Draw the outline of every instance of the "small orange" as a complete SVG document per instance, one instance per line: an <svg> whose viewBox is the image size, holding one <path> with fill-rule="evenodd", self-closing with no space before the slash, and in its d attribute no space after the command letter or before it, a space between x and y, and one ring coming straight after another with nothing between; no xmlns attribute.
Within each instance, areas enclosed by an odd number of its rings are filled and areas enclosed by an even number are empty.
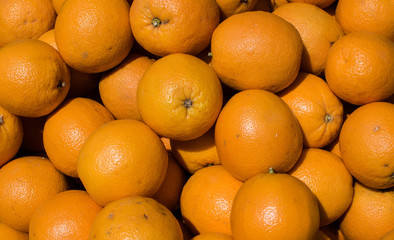
<svg viewBox="0 0 394 240"><path fill-rule="evenodd" d="M80 151L77 162L77 173L87 191L96 202L103 206L110 202L124 197L136 195L151 197L157 192L165 177L168 165L168 154L162 142L157 134L145 124L139 121L130 119L125 119L121 120L113 120L99 127L86 139L85 143Z"/></svg>
<svg viewBox="0 0 394 240"><path fill-rule="evenodd" d="M366 31L379 33L385 36L394 41L394 5L392 0L370 0L366 1L354 0L339 0L337 5L336 10L335 16L338 21L346 34L353 32L360 31Z"/></svg>
<svg viewBox="0 0 394 240"><path fill-rule="evenodd" d="M267 90L273 92L277 92L288 86L296 77L300 68L303 46L300 35L294 26L282 18L272 13L263 11L251 11L237 14L236 14L222 21L215 30L212 37L211 44L212 60L211 64L214 69L223 83L236 90L257 89Z"/></svg>
<svg viewBox="0 0 394 240"><path fill-rule="evenodd" d="M52 0L31 0L27 1L23 0L2 0L0 3L0 47L17 40L26 39L37 39L40 35L53 27L55 23L56 13L51 1Z"/></svg>
<svg viewBox="0 0 394 240"><path fill-rule="evenodd" d="M244 12L253 10L255 6L259 0L216 0L217 3L220 9L222 19L228 18L229 17L235 14L242 13Z"/></svg>
<svg viewBox="0 0 394 240"><path fill-rule="evenodd" d="M156 239L160 239L183 240L182 233L179 223L173 214L163 205L151 198L139 196L132 196L119 199L110 203L104 207L94 220L91 228L89 238L90 240L99 239L104 240L127 239L139 240Z"/></svg>
<svg viewBox="0 0 394 240"><path fill-rule="evenodd" d="M29 240L29 236L28 233L24 232L18 231L10 227L5 224L0 222L0 239L9 240Z"/></svg>
<svg viewBox="0 0 394 240"><path fill-rule="evenodd" d="M374 240L379 240L385 234L392 230L394 225L394 216L393 205L394 193L393 189L382 190L372 189L365 186L356 181L354 188L354 195L353 200L349 208L340 221L340 228L346 240L349 239L359 240L363 239Z"/></svg>
<svg viewBox="0 0 394 240"><path fill-rule="evenodd" d="M320 226L325 226L339 219L344 213L352 202L353 192L353 178L339 157L334 154L322 149L316 148L305 148L296 164L288 173L292 176L296 177L305 183L312 191L316 197L318 202L320 215Z"/></svg>
<svg viewBox="0 0 394 240"><path fill-rule="evenodd" d="M72 68L81 72L94 73L102 72L111 69L120 63L128 54L132 47L134 40L130 27L129 16L129 10L130 6L126 0L68 0L63 3L56 19L55 28L55 38L58 49L65 62Z"/></svg>
<svg viewBox="0 0 394 240"><path fill-rule="evenodd" d="M354 32L346 35L333 44L328 53L327 61L325 71L326 80L331 90L340 98L354 105L361 105L377 101L381 101L391 96L394 92L394 42L382 35L371 32Z"/></svg>
<svg viewBox="0 0 394 240"><path fill-rule="evenodd" d="M22 123L21 118L11 113L2 107L0 105L0 167L12 159L17 153L21 147L24 135L24 132Z"/></svg>
<svg viewBox="0 0 394 240"><path fill-rule="evenodd" d="M319 208L315 197L309 188L300 180L287 174L275 173L261 173L245 181L237 193L233 203L231 215L231 225L232 235L234 240L288 239L307 240L312 239L317 234L319 227Z"/></svg>
<svg viewBox="0 0 394 240"><path fill-rule="evenodd" d="M233 238L229 235L221 233L211 232L207 233L204 233L197 235L196 236L191 239L193 240L232 240Z"/></svg>
<svg viewBox="0 0 394 240"><path fill-rule="evenodd" d="M0 87L0 105L12 113L24 117L38 117L49 114L52 111L65 99L70 87L70 74L67 66L57 51L48 44L39 40L31 39L12 42L8 44L0 49Z"/></svg>
<svg viewBox="0 0 394 240"><path fill-rule="evenodd" d="M278 93L278 96L287 103L296 117L300 125L303 134L304 146L311 147L321 148L332 142L339 134L343 121L343 105L339 99L330 89L326 82L322 79L312 74L300 72L296 79L289 87Z"/></svg>
<svg viewBox="0 0 394 240"><path fill-rule="evenodd" d="M211 232L216 232L231 235L230 218L231 210L234 197L238 190L241 186L242 182L236 179L221 166L217 165L203 168L194 173L185 184L181 194L180 203L180 208L183 220L190 230L195 234Z"/></svg>
<svg viewBox="0 0 394 240"><path fill-rule="evenodd" d="M187 176L185 171L174 158L170 152L168 152L168 166L166 175L160 187L152 197L152 198L156 200L165 206L171 211L174 212L179 209L180 202L180 198L183 187L187 180Z"/></svg>
<svg viewBox="0 0 394 240"><path fill-rule="evenodd" d="M198 58L188 54L176 53L165 56L153 63L143 76L138 85L137 92L137 107L143 121L155 131L158 135L174 140L179 140L184 141L194 139L201 136L209 130L214 124L222 106L223 95L220 81L214 71L205 62Z"/></svg>
<svg viewBox="0 0 394 240"><path fill-rule="evenodd" d="M201 136L195 139L190 140L186 141L182 141L170 140L171 151L175 158L185 170L192 174L198 170L204 167L211 165L216 165L220 163L215 143L214 130L214 126L211 129Z"/></svg>
<svg viewBox="0 0 394 240"><path fill-rule="evenodd" d="M313 73L311 74L319 75L323 73L326 63L328 52L332 44L344 35L343 31L336 20L321 8L301 1L302 2L296 2L283 5L276 9L273 13L281 17L292 24L299 32L304 45L300 70L304 72Z"/></svg>
<svg viewBox="0 0 394 240"><path fill-rule="evenodd" d="M91 99L79 97L67 100L53 112L48 116L43 129L43 141L46 153L57 169L66 175L73 177L78 177L77 170L77 161L78 155L82 147L89 135L95 131L100 126L107 122L114 120L114 119L110 112L101 104Z"/></svg>
<svg viewBox="0 0 394 240"><path fill-rule="evenodd" d="M66 98L69 98L85 96L96 88L98 84L99 76L98 74L83 73L72 68L69 68L70 72L70 88ZM45 42L49 44L57 50L57 45L55 40L54 29L51 29L41 35L38 39Z"/></svg>
<svg viewBox="0 0 394 240"><path fill-rule="evenodd" d="M140 54L131 53L122 63L102 76L99 85L100 96L105 107L118 119L133 118L131 119L141 120L141 117L138 111L136 95L138 83L147 69L151 66L154 60Z"/></svg>
<svg viewBox="0 0 394 240"><path fill-rule="evenodd" d="M339 147L341 156L345 165L351 174L360 182L369 187L381 189L390 188L394 186L394 164L393 160L394 156L394 104L383 102L375 102L361 106L352 112L345 121L342 127L339 138Z"/></svg>
<svg viewBox="0 0 394 240"><path fill-rule="evenodd" d="M58 193L68 189L68 184L64 175L57 170L54 166L47 158L32 156L26 156L12 160L0 168L0 221L16 230L27 232L29 228L30 219L37 208L50 197Z"/></svg>
<svg viewBox="0 0 394 240"><path fill-rule="evenodd" d="M291 169L298 159L301 153L303 145L302 134L298 121L286 103L279 97L273 93L263 90L244 90L234 95L223 108L217 120L215 127L215 141L219 159L224 168L228 171L235 177L243 181L261 172L268 172L269 168L273 168L277 172L286 172Z"/></svg>
<svg viewBox="0 0 394 240"><path fill-rule="evenodd" d="M219 23L220 19L220 13L219 8L215 0L202 0L194 1L172 0L134 0L130 9L130 21L133 34L137 42L145 49L151 53L158 56L164 56L173 53L184 53L193 55L199 53L209 45L213 31Z"/></svg>
<svg viewBox="0 0 394 240"><path fill-rule="evenodd" d="M43 130L47 117L47 115L43 115L45 116L35 118L21 117L22 124L23 130L23 139L21 147L21 149L25 151L26 152L32 153L45 152L45 150L43 140Z"/></svg>
<svg viewBox="0 0 394 240"><path fill-rule="evenodd" d="M91 226L94 219L102 208L102 207L92 200L86 191L80 190L69 190L57 194L47 200L36 209L31 219L29 227L29 240L63 240L88 239Z"/></svg>

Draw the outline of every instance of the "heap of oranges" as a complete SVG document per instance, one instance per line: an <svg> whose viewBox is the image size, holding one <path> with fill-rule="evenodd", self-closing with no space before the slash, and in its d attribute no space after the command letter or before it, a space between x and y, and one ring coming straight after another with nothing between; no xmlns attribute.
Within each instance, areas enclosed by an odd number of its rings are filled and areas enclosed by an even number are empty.
<svg viewBox="0 0 394 240"><path fill-rule="evenodd" d="M63 240L141 239L148 240L255 240L267 239L322 240L394 240L394 0L189 0L0 0L0 239Z"/></svg>

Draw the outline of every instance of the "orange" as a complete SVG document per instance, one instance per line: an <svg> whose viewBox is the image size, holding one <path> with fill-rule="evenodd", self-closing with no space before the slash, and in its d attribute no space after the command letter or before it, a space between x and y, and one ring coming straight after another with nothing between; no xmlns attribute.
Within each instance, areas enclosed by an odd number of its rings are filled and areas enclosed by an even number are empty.
<svg viewBox="0 0 394 240"><path fill-rule="evenodd" d="M86 98L74 98L66 101L47 117L43 130L43 141L46 152L49 158L58 170L67 175L73 177L78 177L77 170L77 161L78 155L82 147L89 135L95 131L101 125L114 119L110 112L101 104L93 100Z"/></svg>
<svg viewBox="0 0 394 240"><path fill-rule="evenodd" d="M328 236L330 240L346 240L343 235L343 234L339 228L339 220L329 225L321 227L319 231L320 232L322 232L326 234L326 236Z"/></svg>
<svg viewBox="0 0 394 240"><path fill-rule="evenodd" d="M180 217L177 215L180 215L178 210L177 212L174 213L178 213L176 216L177 220L180 225L182 231L183 237L184 240L191 240L194 236L185 224L182 219L181 216Z"/></svg>
<svg viewBox="0 0 394 240"><path fill-rule="evenodd" d="M191 239L193 240L230 240L234 239L229 235L220 233L213 232L209 232L211 233L204 233L197 235L196 236Z"/></svg>
<svg viewBox="0 0 394 240"><path fill-rule="evenodd" d="M102 207L92 200L85 190L69 190L57 194L46 201L35 211L31 219L29 227L29 240L61 240L88 239L91 225L96 216L102 208Z"/></svg>
<svg viewBox="0 0 394 240"><path fill-rule="evenodd" d="M68 184L64 175L60 173L48 159L42 157L28 156L24 156L13 160L4 165L0 170L0 221L5 224L16 230L27 232L29 227L30 220L33 214L38 207L49 198L60 192L67 190Z"/></svg>
<svg viewBox="0 0 394 240"><path fill-rule="evenodd" d="M327 62L325 70L325 76L330 89L340 98L354 105L360 105L383 100L391 96L394 92L394 42L382 35L370 32L354 32L346 35L333 44L328 53Z"/></svg>
<svg viewBox="0 0 394 240"><path fill-rule="evenodd" d="M204 167L211 165L216 165L220 163L215 143L214 128L213 126L210 130L201 136L195 139L186 141L182 141L170 140L171 151L175 158L185 170L192 174L198 170Z"/></svg>
<svg viewBox="0 0 394 240"><path fill-rule="evenodd" d="M29 238L28 233L18 231L10 227L5 224L0 222L0 239L19 240L29 240Z"/></svg>
<svg viewBox="0 0 394 240"><path fill-rule="evenodd" d="M279 7L283 5L288 3L288 0L269 0L269 4L271 11L273 11Z"/></svg>
<svg viewBox="0 0 394 240"><path fill-rule="evenodd" d="M280 17L272 13L263 11L251 11L237 14L236 14L222 21L214 31L211 42L212 62L212 66L223 83L236 90L257 89L267 90L273 92L277 92L288 86L296 77L300 68L303 45L300 35L294 26Z"/></svg>
<svg viewBox="0 0 394 240"><path fill-rule="evenodd" d="M392 0L371 0L367 1L351 0L339 0L336 9L335 16L338 21L346 34L358 31L366 31L379 33L389 38L394 42L394 5Z"/></svg>
<svg viewBox="0 0 394 240"><path fill-rule="evenodd" d="M70 89L67 95L67 98L70 98L84 96L93 91L97 87L98 83L99 75L95 74L84 73L71 68L69 68L70 72ZM55 40L54 29L51 29L41 35L38 39L45 42L49 44L57 50L57 45Z"/></svg>
<svg viewBox="0 0 394 240"><path fill-rule="evenodd" d="M102 210L95 218L91 228L89 239L115 240L119 239L147 240L145 239L160 239L183 240L182 233L179 223L171 212L161 204L151 198L139 196L132 196L119 199L110 203L102 209Z"/></svg>
<svg viewBox="0 0 394 240"><path fill-rule="evenodd" d="M11 113L2 107L0 105L0 167L12 159L16 155L20 148L23 140L24 131L22 123L21 118Z"/></svg>
<svg viewBox="0 0 394 240"><path fill-rule="evenodd" d="M314 240L333 240L328 236L322 231L320 229L313 239Z"/></svg>
<svg viewBox="0 0 394 240"><path fill-rule="evenodd" d="M215 0L184 1L182 0L134 0L130 9L130 22L133 34L137 42L145 49L151 53L158 56L164 56L173 53L184 53L193 55L199 53L209 45L213 31L219 23L220 19L220 13L219 8Z"/></svg>
<svg viewBox="0 0 394 240"><path fill-rule="evenodd" d="M321 8L307 3L297 2L283 5L276 9L273 13L281 17L292 24L299 32L304 45L300 70L306 72L318 75L323 73L326 63L328 52L332 44L344 35L344 34L340 26L336 20Z"/></svg>
<svg viewBox="0 0 394 240"><path fill-rule="evenodd" d="M45 152L45 150L43 142L43 130L47 117L47 115L44 116L35 118L21 117L22 124L23 130L23 139L21 147L21 149L27 152L32 153Z"/></svg>
<svg viewBox="0 0 394 240"><path fill-rule="evenodd" d="M160 138L163 143L165 147L168 152L171 152L171 145L170 140L169 138L161 137Z"/></svg>
<svg viewBox="0 0 394 240"><path fill-rule="evenodd" d="M180 203L180 208L183 220L188 227L194 234L198 234L212 232L216 232L231 235L230 219L231 209L235 195L243 183L233 177L220 165L216 165L203 168L194 173L185 184L181 194Z"/></svg>
<svg viewBox="0 0 394 240"><path fill-rule="evenodd" d="M352 112L344 122L339 138L339 147L341 156L345 165L351 174L360 182L369 187L381 189L390 188L394 186L394 165L393 161L394 153L394 125L393 121L394 117L394 104L383 102L375 102L361 106Z"/></svg>
<svg viewBox="0 0 394 240"><path fill-rule="evenodd" d="M303 134L304 146L311 147L321 148L332 142L339 134L343 121L343 105L339 99L330 89L326 82L322 79L312 74L300 72L297 78L289 87L278 93L278 96L287 103L296 117L300 125Z"/></svg>
<svg viewBox="0 0 394 240"><path fill-rule="evenodd" d="M379 240L390 240L394 239L394 228L382 236Z"/></svg>
<svg viewBox="0 0 394 240"><path fill-rule="evenodd" d="M155 131L158 135L174 140L179 140L184 141L194 139L206 133L214 124L222 106L223 95L220 81L214 71L203 61L189 54L175 53L161 58L152 64L150 68L144 74L138 85L137 92L137 107L143 121Z"/></svg>
<svg viewBox="0 0 394 240"><path fill-rule="evenodd" d="M305 3L317 6L318 7L324 9L322 8L326 8L332 5L337 0L289 0L289 2L298 2Z"/></svg>
<svg viewBox="0 0 394 240"><path fill-rule="evenodd" d="M231 215L231 225L232 235L234 240L269 239L291 239L304 240L311 239L317 234L319 226L319 209L316 199L310 189L300 180L287 174L275 173L261 173L245 181L237 193L233 203Z"/></svg>
<svg viewBox="0 0 394 240"><path fill-rule="evenodd" d="M269 168L273 168L277 172L286 172L291 169L298 159L301 153L303 145L302 134L298 121L286 103L278 96L270 92L263 90L245 90L234 95L227 103L222 110L217 120L215 128L215 140L219 158L223 167L235 177L243 181L261 172L268 172Z"/></svg>
<svg viewBox="0 0 394 240"><path fill-rule="evenodd" d="M179 209L180 202L180 198L183 187L187 180L187 176L185 171L174 158L170 152L168 152L168 166L166 175L162 183L157 191L152 197L152 198L156 200L165 206L171 211L174 212Z"/></svg>
<svg viewBox="0 0 394 240"><path fill-rule="evenodd" d="M394 223L394 216L393 205L394 193L393 189L383 190L371 189L357 182L356 181L354 188L354 195L353 200L349 208L341 220L340 224L340 228L346 240L347 239L359 240L360 239L377 240L384 235L393 229Z"/></svg>
<svg viewBox="0 0 394 240"><path fill-rule="evenodd" d="M227 18L235 14L242 13L248 11L252 11L259 0L216 0L217 3L220 9L221 15L223 19Z"/></svg>
<svg viewBox="0 0 394 240"><path fill-rule="evenodd" d="M99 83L99 88L100 96L105 107L118 119L133 118L131 119L141 120L141 117L138 111L136 95L138 83L147 69L151 66L154 60L140 54L131 53L121 64L103 75Z"/></svg>
<svg viewBox="0 0 394 240"><path fill-rule="evenodd" d="M2 0L0 3L0 47L16 40L38 38L43 33L54 27L56 17L56 13L51 1L52 0L31 0L27 1L23 0Z"/></svg>
<svg viewBox="0 0 394 240"><path fill-rule="evenodd" d="M12 113L24 117L38 117L49 114L52 111L65 99L70 87L70 74L67 66L57 51L48 44L39 40L31 39L12 42L8 44L0 49L0 86L0 105Z"/></svg>
<svg viewBox="0 0 394 240"><path fill-rule="evenodd" d="M325 226L335 221L341 217L349 206L352 200L353 194L353 178L340 158L334 154L325 150L317 148L305 148L296 164L288 173L304 182L312 191L316 197L318 202L320 213L320 226Z"/></svg>
<svg viewBox="0 0 394 240"><path fill-rule="evenodd" d="M134 40L130 27L129 16L129 3L125 0L68 0L63 3L56 20L55 27L55 38L58 49L65 62L72 68L81 72L94 73L102 72L111 69L120 63L128 54L132 47Z"/></svg>
<svg viewBox="0 0 394 240"><path fill-rule="evenodd" d="M60 12L60 9L65 0L52 0L52 3L54 8L57 14L58 13Z"/></svg>
<svg viewBox="0 0 394 240"><path fill-rule="evenodd" d="M97 128L86 140L79 154L77 164L77 173L87 191L95 201L104 206L110 202L128 196L137 195L150 197L157 192L165 177L168 165L168 154L162 142L156 133L151 130L147 125L139 121L130 119L125 119L121 120L113 120Z"/></svg>

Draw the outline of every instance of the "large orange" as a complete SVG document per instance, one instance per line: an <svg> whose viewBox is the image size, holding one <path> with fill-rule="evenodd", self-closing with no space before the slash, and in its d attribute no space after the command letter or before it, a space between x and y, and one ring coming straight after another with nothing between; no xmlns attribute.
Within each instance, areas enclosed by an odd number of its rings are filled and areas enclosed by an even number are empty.
<svg viewBox="0 0 394 240"><path fill-rule="evenodd" d="M58 14L55 25L55 37L59 52L67 64L74 69L83 72L94 73L106 71L118 65L128 54L132 47L134 41L130 26L129 17L129 3L125 0L67 0L63 4Z"/></svg>
<svg viewBox="0 0 394 240"><path fill-rule="evenodd" d="M12 159L16 155L20 148L22 144L24 132L22 123L21 118L11 113L2 107L0 105L0 167Z"/></svg>
<svg viewBox="0 0 394 240"><path fill-rule="evenodd" d="M190 230L195 234L215 232L231 235L230 218L232 204L236 193L243 183L236 179L221 166L217 165L203 168L194 173L188 180L183 188L180 200L180 208L183 220Z"/></svg>
<svg viewBox="0 0 394 240"><path fill-rule="evenodd" d="M93 91L97 87L99 79L99 74L94 74L81 72L76 70L72 68L69 68L70 72L70 88L66 98L69 98L85 96ZM57 45L55 39L55 32L53 28L41 35L38 39L45 42L49 44L57 50Z"/></svg>
<svg viewBox="0 0 394 240"><path fill-rule="evenodd" d="M49 114L52 111L65 99L70 87L70 75L69 70L62 58L56 50L48 44L39 40L31 39L11 42L0 49L0 87L0 105L12 113L20 116L29 117L38 117Z"/></svg>
<svg viewBox="0 0 394 240"><path fill-rule="evenodd" d="M335 221L341 217L349 206L352 200L353 194L353 178L339 157L332 153L322 149L316 148L305 148L296 164L288 173L304 182L312 191L316 197L318 202L320 215L320 226L325 226Z"/></svg>
<svg viewBox="0 0 394 240"><path fill-rule="evenodd" d="M170 152L168 152L168 166L166 175L160 187L152 197L154 199L165 206L171 211L174 212L179 209L180 203L180 198L183 187L187 180L186 172L176 160Z"/></svg>
<svg viewBox="0 0 394 240"><path fill-rule="evenodd" d="M341 156L349 172L359 181L365 185L374 188L382 189L394 187L394 164L393 160L394 156L394 104L383 102L375 102L361 106L352 112L344 122L339 138L339 147Z"/></svg>
<svg viewBox="0 0 394 240"><path fill-rule="evenodd" d="M38 207L49 198L60 192L67 190L68 184L64 175L58 171L48 159L41 157L28 156L15 159L9 162L0 169L0 221L14 229L20 231L28 232L30 220L33 214Z"/></svg>
<svg viewBox="0 0 394 240"><path fill-rule="evenodd" d="M219 158L223 167L227 170L235 177L243 181L261 172L268 172L269 168L273 168L277 172L286 172L290 170L296 162L300 155L303 147L302 132L296 117L286 103L278 96L270 92L263 90L245 90L234 95L223 108L217 120L215 128L215 140Z"/></svg>
<svg viewBox="0 0 394 240"><path fill-rule="evenodd" d="M0 222L0 239L15 240L29 240L29 236L28 233L24 232L18 231L10 227L5 224Z"/></svg>
<svg viewBox="0 0 394 240"><path fill-rule="evenodd" d="M369 188L356 181L354 188L354 195L352 203L340 222L340 229L346 239L359 240L365 239L372 240L377 240L384 235L393 229L394 223L394 213L393 209L394 201L394 193L393 189L383 190L378 190Z"/></svg>
<svg viewBox="0 0 394 240"><path fill-rule="evenodd" d="M142 120L137 108L137 99L136 95L138 83L147 69L151 66L154 60L140 54L131 53L122 63L112 70L105 73L101 78L99 84L99 88L100 96L105 107L118 119L133 118L131 119Z"/></svg>
<svg viewBox="0 0 394 240"><path fill-rule="evenodd" d="M296 2L283 5L276 9L273 13L281 17L292 24L299 32L304 45L300 70L302 71L319 75L323 73L326 63L328 51L333 43L343 36L344 34L340 26L336 20L321 8L310 4L300 2Z"/></svg>
<svg viewBox="0 0 394 240"><path fill-rule="evenodd" d="M152 64L150 68L144 74L138 85L137 92L137 107L143 121L153 129L160 136L175 140L190 140L199 137L208 131L214 124L222 106L223 96L222 89L220 81L214 71L203 61L198 58L188 54L176 53L161 58Z"/></svg>
<svg viewBox="0 0 394 240"><path fill-rule="evenodd" d="M31 0L27 1L23 0L2 0L0 3L0 47L1 47L13 41L24 39L38 38L43 33L50 29L55 25L56 13L51 1L52 0Z"/></svg>
<svg viewBox="0 0 394 240"><path fill-rule="evenodd" d="M261 173L245 181L237 193L234 200L231 215L231 225L232 235L234 240L288 239L307 240L312 239L317 234L319 226L319 208L315 197L309 188L300 180L287 174L275 173Z"/></svg>
<svg viewBox="0 0 394 240"><path fill-rule="evenodd" d="M89 239L92 240L96 239L107 240L130 239L137 240L160 239L183 240L182 233L179 223L173 214L163 205L151 198L139 196L132 196L119 199L110 203L104 207L94 220L91 229Z"/></svg>
<svg viewBox="0 0 394 240"><path fill-rule="evenodd" d="M198 170L206 166L220 164L220 162L215 144L214 127L211 128L211 129L198 138L186 141L182 141L170 140L171 151L175 158L186 171L192 174Z"/></svg>
<svg viewBox="0 0 394 240"><path fill-rule="evenodd" d="M339 134L343 121L343 105L339 99L330 89L326 82L316 75L300 72L297 78L289 87L278 93L278 94L289 106L299 122L303 134L304 146L309 147L315 147L320 148L325 146L332 142Z"/></svg>
<svg viewBox="0 0 394 240"><path fill-rule="evenodd" d="M151 53L160 56L164 56L173 53L179 53L196 54L200 52L209 45L213 31L219 23L220 19L220 13L219 8L215 0L184 1L182 0L134 0L130 9L130 21L133 34L137 42L145 49Z"/></svg>
<svg viewBox="0 0 394 240"><path fill-rule="evenodd" d="M215 30L212 37L211 44L212 60L211 64L214 69L222 81L227 85L237 90L255 89L256 88L266 90L273 92L277 92L288 86L296 77L300 68L303 45L300 35L294 26L282 18L269 12L261 11L251 11L237 14L236 14L222 21Z"/></svg>
<svg viewBox="0 0 394 240"><path fill-rule="evenodd" d="M114 120L98 127L86 140L79 154L77 164L77 173L87 191L92 197L97 202L101 205L105 205L112 201L125 197L134 195L151 196L157 192L165 177L168 165L168 155L164 145L157 134L150 129L147 125L139 121L130 119L125 119L121 120Z"/></svg>
<svg viewBox="0 0 394 240"><path fill-rule="evenodd" d="M391 96L394 92L394 42L382 35L371 32L354 32L346 35L333 44L328 53L327 62L325 70L325 76L330 89L340 98L354 105L361 105L372 102L381 101Z"/></svg>
<svg viewBox="0 0 394 240"><path fill-rule="evenodd" d="M77 161L78 155L82 147L89 135L101 125L114 119L110 112L101 104L91 99L85 98L74 98L66 101L47 117L43 130L43 141L46 152L49 158L58 170L67 175L73 177L78 177L77 170Z"/></svg>
<svg viewBox="0 0 394 240"><path fill-rule="evenodd" d="M345 32L346 33L354 32L359 31L366 31L379 33L384 35L394 41L394 4L392 0L370 0L366 1L352 0L339 0L336 9L335 16L338 21Z"/></svg>
<svg viewBox="0 0 394 240"><path fill-rule="evenodd" d="M80 190L69 190L57 194L47 200L36 209L31 219L29 227L29 240L87 240L89 236L91 226L94 219L100 211L102 207L92 200L86 191Z"/></svg>

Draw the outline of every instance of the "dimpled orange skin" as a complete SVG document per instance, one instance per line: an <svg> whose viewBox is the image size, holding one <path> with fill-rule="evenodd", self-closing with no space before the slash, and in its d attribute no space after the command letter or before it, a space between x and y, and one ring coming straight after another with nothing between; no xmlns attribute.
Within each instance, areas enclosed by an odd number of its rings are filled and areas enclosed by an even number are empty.
<svg viewBox="0 0 394 240"><path fill-rule="evenodd" d="M223 83L236 90L256 89L262 89L273 92L277 92L288 86L296 77L300 68L303 46L302 40L296 28L282 18L270 12L258 11L250 11L231 16L220 23L213 33L211 43L212 60L211 64L217 74Z"/></svg>
<svg viewBox="0 0 394 240"><path fill-rule="evenodd" d="M161 58L152 64L150 68L146 71L139 83L137 90L137 107L143 121L162 137L166 137L170 139L184 141L194 139L201 136L209 130L214 124L222 106L223 98L223 94L220 81L214 71L205 62L198 58L188 54L176 53Z"/></svg>
<svg viewBox="0 0 394 240"><path fill-rule="evenodd" d="M164 180L167 171L168 163L168 155L164 145L157 134L144 123L131 119L123 119L121 120L114 120L103 125L98 128L88 137L79 154L77 162L77 173L87 191L96 202L103 206L110 202L124 197L136 195L145 196L149 197L155 194Z"/></svg>
<svg viewBox="0 0 394 240"><path fill-rule="evenodd" d="M267 172L271 167L277 172L286 172L290 170L296 162L301 153L303 145L302 134L298 121L286 103L276 95L270 92L263 90L245 90L234 95L227 103L222 110L217 120L215 127L215 140L219 158L223 167L227 170L235 177L243 181L261 172Z"/></svg>
<svg viewBox="0 0 394 240"><path fill-rule="evenodd" d="M43 203L35 212L32 217L29 227L29 240L63 240L88 239L91 225L95 217L100 211L102 207L92 200L85 190L68 190L55 195Z"/></svg>
<svg viewBox="0 0 394 240"><path fill-rule="evenodd" d="M130 21L133 34L136 40L142 47L151 53L158 56L165 56L172 53L185 53L194 55L200 52L209 45L213 31L219 23L220 19L220 10L215 0L184 1L182 0L134 0L130 9Z"/></svg>
<svg viewBox="0 0 394 240"><path fill-rule="evenodd" d="M12 159L17 153L21 147L24 136L24 132L21 118L11 113L2 107L0 105L0 167Z"/></svg>
<svg viewBox="0 0 394 240"><path fill-rule="evenodd" d="M250 240L273 239L288 239L307 240L312 239L317 234L319 227L319 208L315 197L309 188L300 180L287 174L273 173L259 174L247 180L238 191L233 202L231 217L231 225L232 235L234 240Z"/></svg>
<svg viewBox="0 0 394 240"><path fill-rule="evenodd" d="M58 49L65 62L74 69L82 72L91 73L96 73L108 70L119 64L128 54L132 47L134 40L130 27L129 16L129 8L130 6L126 0L68 0L63 3L56 20L55 27L55 38Z"/></svg>
<svg viewBox="0 0 394 240"><path fill-rule="evenodd" d="M69 186L65 176L57 170L51 162L47 158L35 156L25 156L13 160L9 162L0 169L0 221L19 231L28 232L30 219L38 207L49 198L60 192L67 190Z"/></svg>
<svg viewBox="0 0 394 240"><path fill-rule="evenodd" d="M27 40L21 40L10 43L0 49L0 87L0 105L15 115L26 117L40 117L48 114L56 108L65 99L70 87L70 71L60 55L53 47L46 43L35 39L29 39Z"/></svg>

